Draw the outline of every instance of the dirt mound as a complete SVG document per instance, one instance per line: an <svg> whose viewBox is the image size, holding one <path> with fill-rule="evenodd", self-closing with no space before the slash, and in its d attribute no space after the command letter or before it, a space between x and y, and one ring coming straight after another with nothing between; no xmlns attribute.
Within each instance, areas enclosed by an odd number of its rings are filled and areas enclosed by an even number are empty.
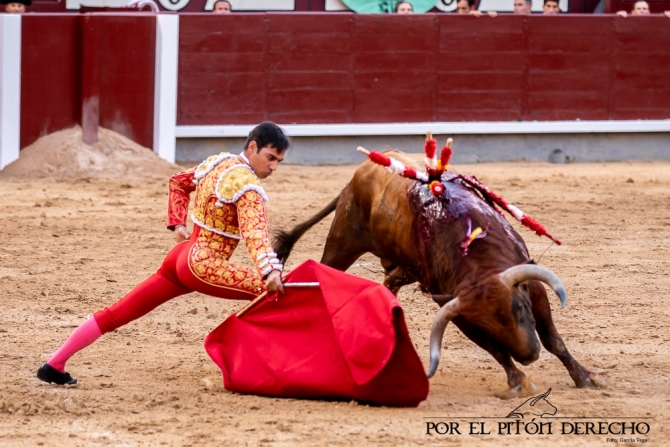
<svg viewBox="0 0 670 447"><path fill-rule="evenodd" d="M179 171L180 167L162 160L152 151L113 131L103 128L99 128L99 141L91 146L82 142L82 128L76 127L59 131L43 137L21 151L20 158L6 167L0 174L4 178L23 178L28 179L43 178L66 179L93 178L129 178L165 177Z"/></svg>

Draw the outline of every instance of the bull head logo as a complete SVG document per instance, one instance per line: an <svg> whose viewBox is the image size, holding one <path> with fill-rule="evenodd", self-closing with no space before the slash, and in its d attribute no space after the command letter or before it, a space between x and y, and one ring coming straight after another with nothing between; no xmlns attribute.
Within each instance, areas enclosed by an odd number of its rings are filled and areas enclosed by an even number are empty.
<svg viewBox="0 0 670 447"><path fill-rule="evenodd" d="M509 413L505 418L511 418L524 419L525 415L532 417L539 417L552 416L557 413L557 408L548 401L547 398L551 391L550 387L544 394L529 398Z"/></svg>

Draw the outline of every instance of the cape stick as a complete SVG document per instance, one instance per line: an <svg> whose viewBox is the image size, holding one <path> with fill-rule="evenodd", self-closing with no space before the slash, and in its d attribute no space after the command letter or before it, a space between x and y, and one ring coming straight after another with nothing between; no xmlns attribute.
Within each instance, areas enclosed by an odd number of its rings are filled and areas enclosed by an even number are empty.
<svg viewBox="0 0 670 447"><path fill-rule="evenodd" d="M239 311L236 314L238 318L251 308L253 307L264 298L267 296L267 292L264 292L249 303ZM312 287L316 287L320 286L320 282L296 282L294 283L286 283L282 285L285 287L301 288Z"/></svg>

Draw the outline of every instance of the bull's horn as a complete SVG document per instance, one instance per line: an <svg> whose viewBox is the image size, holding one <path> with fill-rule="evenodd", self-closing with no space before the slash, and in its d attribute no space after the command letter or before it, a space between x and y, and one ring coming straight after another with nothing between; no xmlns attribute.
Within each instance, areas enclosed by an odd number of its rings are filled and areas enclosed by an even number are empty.
<svg viewBox="0 0 670 447"><path fill-rule="evenodd" d="M500 280L510 288L514 287L518 283L530 280L539 280L549 285L559 298L561 302L561 308L565 306L567 302L567 296L565 288L561 280L552 272L548 269L537 265L527 264L511 267L499 274Z"/></svg>
<svg viewBox="0 0 670 447"><path fill-rule="evenodd" d="M445 329L449 322L459 314L460 308L460 302L458 298L454 298L440 309L434 319L431 330L430 339L430 364L428 378L432 378L437 369L439 362L443 336Z"/></svg>

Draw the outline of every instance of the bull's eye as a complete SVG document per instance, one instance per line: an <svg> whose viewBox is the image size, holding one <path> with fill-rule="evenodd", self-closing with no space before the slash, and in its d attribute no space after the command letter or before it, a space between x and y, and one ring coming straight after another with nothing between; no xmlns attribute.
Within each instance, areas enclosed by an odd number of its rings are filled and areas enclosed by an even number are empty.
<svg viewBox="0 0 670 447"><path fill-rule="evenodd" d="M529 288L527 284L526 283L522 283L520 287L523 292L528 292L529 290Z"/></svg>
<svg viewBox="0 0 670 447"><path fill-rule="evenodd" d="M514 318L517 323L521 323L524 320L525 314L524 308L522 304L520 299L515 297L513 300L512 305L512 310Z"/></svg>

